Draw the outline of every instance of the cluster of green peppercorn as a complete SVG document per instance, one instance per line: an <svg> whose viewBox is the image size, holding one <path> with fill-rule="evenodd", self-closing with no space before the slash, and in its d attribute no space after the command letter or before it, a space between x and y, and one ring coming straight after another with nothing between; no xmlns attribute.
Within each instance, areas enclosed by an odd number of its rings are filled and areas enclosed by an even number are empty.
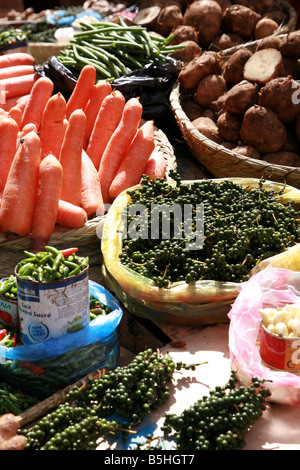
<svg viewBox="0 0 300 470"><path fill-rule="evenodd" d="M128 230L124 238L120 259L123 265L152 280L156 286L167 288L173 283L183 281L188 283L199 280L213 280L227 282L241 282L246 281L252 268L262 260L280 253L300 241L299 215L292 206L292 202L284 205L275 198L278 193L264 189L263 182L253 189L245 188L229 179L218 183L213 181L198 181L185 185L178 174L170 172L175 184L170 184L162 179L155 180L144 177L140 188L128 191L131 199L127 207L128 219L127 228L136 220L141 220L141 214L130 213L130 208L142 205L150 215L154 205L180 205L184 211L184 205L202 205L204 214L203 245L198 249L190 249L182 221L182 238L177 237L178 229L175 225L176 218L169 212L170 236L167 240L161 227L158 238L151 238L152 217L147 218L148 237L144 237L145 227L141 223L140 232L141 236L130 237ZM191 223L194 236L198 233L197 219L195 215Z"/></svg>

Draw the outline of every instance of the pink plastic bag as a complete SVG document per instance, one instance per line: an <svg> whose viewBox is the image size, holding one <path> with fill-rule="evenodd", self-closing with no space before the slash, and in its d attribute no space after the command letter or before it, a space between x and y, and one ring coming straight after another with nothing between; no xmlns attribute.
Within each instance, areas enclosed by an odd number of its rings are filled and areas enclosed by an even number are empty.
<svg viewBox="0 0 300 470"><path fill-rule="evenodd" d="M259 351L259 334L261 318L260 309L268 307L283 307L288 304L300 304L300 272L291 271L287 269L269 267L253 276L250 280L240 285L238 296L234 302L228 316L230 320L229 331L229 344L231 368L235 370L241 382L248 385L253 377L266 380L265 386L269 388L271 392L270 402L300 406L300 374L272 369L262 362Z"/></svg>

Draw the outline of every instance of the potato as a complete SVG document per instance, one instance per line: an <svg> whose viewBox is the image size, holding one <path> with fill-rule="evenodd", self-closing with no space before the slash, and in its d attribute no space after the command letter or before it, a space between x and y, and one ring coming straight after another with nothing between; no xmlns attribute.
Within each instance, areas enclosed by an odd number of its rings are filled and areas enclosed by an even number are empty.
<svg viewBox="0 0 300 470"><path fill-rule="evenodd" d="M181 86L186 89L191 90L196 88L200 80L209 75L213 74L217 74L221 73L223 65L221 57L217 53L213 51L205 51L201 56L197 56L188 63L185 64L183 68L178 75L178 79Z"/></svg>
<svg viewBox="0 0 300 470"><path fill-rule="evenodd" d="M221 51L238 45L243 44L244 41L242 37L236 34L224 33L223 33L213 38L212 43L211 50Z"/></svg>
<svg viewBox="0 0 300 470"><path fill-rule="evenodd" d="M285 142L281 148L280 151L290 152L298 154L300 154L300 143L297 138L295 131L295 124L290 128L286 126L287 133L287 137Z"/></svg>
<svg viewBox="0 0 300 470"><path fill-rule="evenodd" d="M215 113L210 109L206 109L206 111L205 109L201 115L203 117L208 117L214 121L215 121Z"/></svg>
<svg viewBox="0 0 300 470"><path fill-rule="evenodd" d="M221 135L224 140L236 143L240 140L240 130L242 122L242 117L232 113L224 112L218 117L217 121L217 125L219 129Z"/></svg>
<svg viewBox="0 0 300 470"><path fill-rule="evenodd" d="M244 69L244 78L249 81L256 82L262 84L266 83L274 78L278 77L282 72L283 64L281 52L275 49L270 48L258 51L252 54L252 55L246 63Z"/></svg>
<svg viewBox="0 0 300 470"><path fill-rule="evenodd" d="M175 5L169 5L162 9L155 23L155 30L160 34L166 37L170 35L171 31L183 23L183 15L181 10L178 5L174 4Z"/></svg>
<svg viewBox="0 0 300 470"><path fill-rule="evenodd" d="M300 165L300 156L297 154L292 152L288 152L280 151L282 152L271 153L263 155L262 159L267 162L270 163L277 165L280 165L292 167L299 167Z"/></svg>
<svg viewBox="0 0 300 470"><path fill-rule="evenodd" d="M190 120L192 121L197 118L201 116L202 116L203 110L194 100L191 99L182 104L182 108L185 113Z"/></svg>
<svg viewBox="0 0 300 470"><path fill-rule="evenodd" d="M198 39L200 47L205 47L209 46L213 39L219 32L221 28L222 20L222 10L220 6L216 1L210 0L196 0L189 5L186 10L183 17L183 24L188 25L194 26L198 34Z"/></svg>
<svg viewBox="0 0 300 470"><path fill-rule="evenodd" d="M243 142L254 147L262 154L278 152L285 142L287 135L286 130L284 126L273 111L267 108L257 105L255 105L248 109L245 114L243 120L240 133L241 139Z"/></svg>
<svg viewBox="0 0 300 470"><path fill-rule="evenodd" d="M231 56L225 64L223 70L223 75L226 81L231 84L236 84L242 81L243 79L244 68L245 64L252 54L249 49L239 49L231 55Z"/></svg>
<svg viewBox="0 0 300 470"><path fill-rule="evenodd" d="M185 63L190 62L193 58L201 53L201 49L200 47L197 43L193 41L187 40L188 41L183 41L180 45L184 47L175 51L167 55L177 60L181 60Z"/></svg>
<svg viewBox="0 0 300 470"><path fill-rule="evenodd" d="M217 74L213 74L203 78L199 83L196 89L194 96L196 103L200 106L205 107L209 107L211 102L215 101L222 95L227 91L227 85L225 80L222 76Z"/></svg>
<svg viewBox="0 0 300 470"><path fill-rule="evenodd" d="M192 123L197 130L206 137L211 140L221 145L222 139L220 135L219 130L216 124L213 120L208 117L200 117L195 120Z"/></svg>
<svg viewBox="0 0 300 470"><path fill-rule="evenodd" d="M258 96L258 88L256 84L251 83L244 79L243 81L235 85L227 92L225 101L224 108L227 111L235 114L242 115L251 107L257 102Z"/></svg>
<svg viewBox="0 0 300 470"><path fill-rule="evenodd" d="M254 37L256 40L264 38L269 36L273 34L278 28L278 23L273 20L269 18L265 17L262 17L257 23L254 30Z"/></svg>
<svg viewBox="0 0 300 470"><path fill-rule="evenodd" d="M300 56L300 30L299 30L288 33L284 38L282 38L280 50L282 54L288 57L292 57L299 58Z"/></svg>
<svg viewBox="0 0 300 470"><path fill-rule="evenodd" d="M282 67L282 76L285 77L291 76L294 80L298 80L300 77L300 69L298 66L298 61L296 58L292 58L283 56L282 59L283 66Z"/></svg>
<svg viewBox="0 0 300 470"><path fill-rule="evenodd" d="M275 112L282 123L289 123L295 120L300 111L300 85L290 77L280 77L272 80L262 87L259 94L258 103L261 106L269 108Z"/></svg>
<svg viewBox="0 0 300 470"><path fill-rule="evenodd" d="M261 15L253 10L245 6L241 5L232 5L225 9L223 16L223 24L226 30L239 35L248 40L252 39L254 35L254 30L257 23L261 18Z"/></svg>
<svg viewBox="0 0 300 470"><path fill-rule="evenodd" d="M257 149L249 145L238 145L238 146L233 148L232 151L248 158L259 159L261 159L261 156Z"/></svg>
<svg viewBox="0 0 300 470"><path fill-rule="evenodd" d="M169 44L172 45L177 45L185 41L193 41L197 43L198 45L198 35L194 27L189 25L178 25L172 32L173 38L170 42Z"/></svg>
<svg viewBox="0 0 300 470"><path fill-rule="evenodd" d="M223 12L228 6L232 5L232 2L229 0L215 0L220 6Z"/></svg>
<svg viewBox="0 0 300 470"><path fill-rule="evenodd" d="M258 51L264 49L273 49L280 50L281 40L282 39L278 36L274 35L263 38L263 39L260 40L258 45L257 46L256 51Z"/></svg>

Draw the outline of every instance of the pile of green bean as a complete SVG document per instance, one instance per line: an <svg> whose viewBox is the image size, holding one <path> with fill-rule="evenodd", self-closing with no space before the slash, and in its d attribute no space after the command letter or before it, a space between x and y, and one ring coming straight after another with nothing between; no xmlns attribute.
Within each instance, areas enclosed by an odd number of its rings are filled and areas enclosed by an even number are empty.
<svg viewBox="0 0 300 470"><path fill-rule="evenodd" d="M88 267L89 261L89 257L81 257L74 253L68 256L64 256L63 251L59 250L54 247L46 246L44 251L36 253L25 251L26 258L19 262L16 268L16 273L20 278L30 280L32 281L45 282L62 279L78 274Z"/></svg>
<svg viewBox="0 0 300 470"><path fill-rule="evenodd" d="M60 62L75 73L80 71L84 65L93 65L96 70L98 79L107 79L112 80L144 67L147 63L164 63L166 60L166 55L184 46L178 45L172 46L168 45L172 39L172 35L165 39L148 34L146 28L137 25L127 26L123 19L119 18L120 25L108 22L91 23L81 22L82 31L75 34L67 49L61 51L59 58Z"/></svg>

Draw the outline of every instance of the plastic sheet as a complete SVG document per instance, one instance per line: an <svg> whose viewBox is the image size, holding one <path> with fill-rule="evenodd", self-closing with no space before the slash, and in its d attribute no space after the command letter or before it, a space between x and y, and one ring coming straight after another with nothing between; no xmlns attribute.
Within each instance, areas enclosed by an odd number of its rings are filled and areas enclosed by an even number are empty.
<svg viewBox="0 0 300 470"><path fill-rule="evenodd" d="M124 304L131 313L156 321L181 323L186 325L211 324L228 321L227 314L232 303L238 294L239 283L227 282L220 282L212 280L199 281L189 284L182 282L173 283L168 289L156 287L152 280L140 275L126 267L118 260L122 249L122 239L125 229L126 217L122 216L130 200L130 196L124 190L115 200L107 215L103 228L101 246L104 261L103 274L108 286ZM270 190L282 191L278 198L281 202L286 203L292 200L299 201L300 191L290 187L286 187L278 183L266 182L264 188ZM259 185L259 180L252 179L230 178L237 183L249 188ZM300 257L297 262L294 258L295 264L300 269ZM216 178L215 182L220 182L225 180ZM184 184L191 184L193 181L188 181ZM287 254L282 253L284 260ZM281 259L281 255L277 256Z"/></svg>
<svg viewBox="0 0 300 470"><path fill-rule="evenodd" d="M237 375L243 384L250 384L252 376L265 380L265 386L271 390L270 401L288 405L300 406L300 374L281 370L273 369L262 361L259 351L259 335L261 319L260 309L270 307L283 307L287 304L300 304L300 272L282 268L268 267L254 275L245 283L241 284L239 294L232 306L231 310L228 315L230 320L229 331L229 344L231 367L237 371Z"/></svg>
<svg viewBox="0 0 300 470"><path fill-rule="evenodd" d="M117 329L123 313L119 303L106 289L93 281L89 281L89 291L92 296L113 309L108 315L100 315L79 331L66 334L57 338L35 344L18 346L9 348L0 347L0 376L9 382L14 384L28 393L39 396L48 396L60 389L93 371L102 368L112 369L117 367L119 359L119 338Z"/></svg>

